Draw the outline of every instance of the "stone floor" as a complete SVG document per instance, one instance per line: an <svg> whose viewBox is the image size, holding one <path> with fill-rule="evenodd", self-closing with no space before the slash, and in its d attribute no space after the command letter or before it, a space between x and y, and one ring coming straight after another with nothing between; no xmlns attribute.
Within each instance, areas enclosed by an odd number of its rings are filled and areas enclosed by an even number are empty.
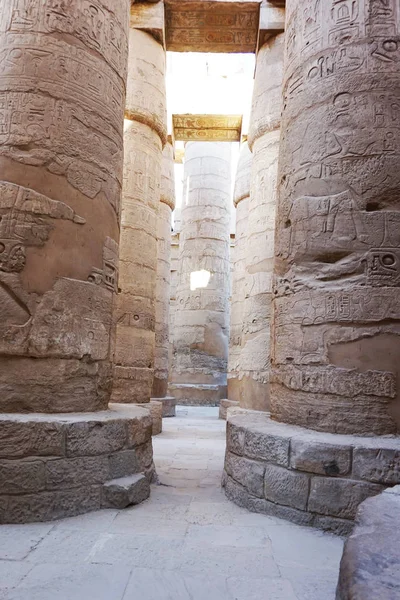
<svg viewBox="0 0 400 600"><path fill-rule="evenodd" d="M177 408L177 419L164 419L164 433L154 439L155 457L161 484L153 487L151 499L139 506L122 511L109 510L47 524L0 527L0 600L334 600L343 541L339 538L262 515L251 514L227 501L220 489L220 481L225 445L225 422L218 420L216 408Z"/></svg>

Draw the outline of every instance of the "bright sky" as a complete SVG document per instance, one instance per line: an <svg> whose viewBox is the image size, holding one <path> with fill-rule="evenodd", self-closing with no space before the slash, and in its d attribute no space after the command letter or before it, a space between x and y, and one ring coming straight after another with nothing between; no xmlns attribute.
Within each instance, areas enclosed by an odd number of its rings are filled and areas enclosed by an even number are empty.
<svg viewBox="0 0 400 600"><path fill-rule="evenodd" d="M242 114L244 118L242 134L247 134L249 121L254 80L255 58L254 54L223 54L181 53L167 52L167 98L169 133L172 129L172 114L196 113L201 114ZM181 206L183 181L183 169L181 165L176 165L176 191L177 207ZM232 179L234 180L239 152L239 144L232 144ZM234 211L232 206L232 220Z"/></svg>

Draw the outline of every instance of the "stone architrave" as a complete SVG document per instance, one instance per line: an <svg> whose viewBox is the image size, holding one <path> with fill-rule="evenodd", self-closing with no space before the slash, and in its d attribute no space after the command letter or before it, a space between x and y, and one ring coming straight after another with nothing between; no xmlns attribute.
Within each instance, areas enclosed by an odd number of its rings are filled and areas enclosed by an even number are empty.
<svg viewBox="0 0 400 600"><path fill-rule="evenodd" d="M260 9L260 2L251 0L232 1L210 0L166 0L166 46L168 51L189 52L187 51L235 53L255 52L257 44Z"/></svg>
<svg viewBox="0 0 400 600"><path fill-rule="evenodd" d="M113 401L124 403L149 403L153 382L155 350L156 288L157 256L157 224L160 200L160 185L163 147L166 143L165 50L150 34L140 30L131 29L129 35L129 61L124 143L125 147L124 181L122 205L119 291L117 306L117 325Z"/></svg>
<svg viewBox="0 0 400 600"><path fill-rule="evenodd" d="M128 51L129 0L92 0L90 17L87 6L79 0L61 3L52 1L0 0L0 261L0 522L47 520L97 509L103 505L103 483L152 468L152 455L146 413L141 409L108 408L112 384L113 308L118 277L119 222L122 178L123 129ZM142 464L136 450L138 445L146 445L146 465Z"/></svg>
<svg viewBox="0 0 400 600"><path fill-rule="evenodd" d="M243 119L242 115L208 115L186 114L184 115L173 115L173 136L176 141L201 141L224 142L241 142L242 121Z"/></svg>
<svg viewBox="0 0 400 600"><path fill-rule="evenodd" d="M247 229L251 176L252 154L246 141L242 146L237 170L233 201L236 208L236 236L233 254L233 269L232 294L230 318L230 339L228 369L228 400L236 402L241 402L241 381L242 375L241 360L241 354L245 290Z"/></svg>
<svg viewBox="0 0 400 600"><path fill-rule="evenodd" d="M248 208L248 215L245 264L245 280L243 318L242 347L240 358L241 376L241 407L256 410L269 410L270 343L270 329L274 248L274 233L276 206L281 107L281 88L283 71L284 35L279 34L267 42L259 51L257 59L252 111L249 134L249 146L253 154L251 181L251 190Z"/></svg>
<svg viewBox="0 0 400 600"><path fill-rule="evenodd" d="M174 149L169 141L163 151L160 203L159 208L157 233L158 247L156 293L156 309L155 330L156 334L155 363L152 397L163 404L165 399L166 412L170 414L174 398L167 398L169 370L169 338L171 271L171 222L172 212L175 207Z"/></svg>
<svg viewBox="0 0 400 600"><path fill-rule="evenodd" d="M179 403L217 405L220 399L226 397L226 378L229 332L229 285L230 265L229 261L231 176L231 149L228 143L194 142L186 144L182 222L180 241L179 276L177 289L174 332L174 348L172 382L169 388L171 395L176 397Z"/></svg>
<svg viewBox="0 0 400 600"><path fill-rule="evenodd" d="M400 292L400 220L399 203L400 181L400 7L397 0L353 2L349 0L322 2L291 0L287 5L286 58L284 85L283 135L280 154L280 192L278 212L274 303L273 374L271 410L273 419L322 431L356 434L398 434L400 427Z"/></svg>

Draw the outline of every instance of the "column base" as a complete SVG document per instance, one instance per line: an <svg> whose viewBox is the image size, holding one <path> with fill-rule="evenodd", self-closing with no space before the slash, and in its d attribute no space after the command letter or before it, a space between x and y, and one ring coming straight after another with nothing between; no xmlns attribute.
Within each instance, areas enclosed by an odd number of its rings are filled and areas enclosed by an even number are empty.
<svg viewBox="0 0 400 600"><path fill-rule="evenodd" d="M238 401L234 401L226 399L222 399L220 402L219 411L219 419L226 420L227 418L227 412L229 408L237 408L241 405Z"/></svg>
<svg viewBox="0 0 400 600"><path fill-rule="evenodd" d="M177 402L175 397L170 396L166 396L161 398L152 398L151 401L156 401L162 403L162 418L176 417L176 406Z"/></svg>
<svg viewBox="0 0 400 600"><path fill-rule="evenodd" d="M227 497L236 503L252 511L292 521L301 525L308 525L343 535L350 533L359 504L369 497L377 495L386 488L400 483L400 436L376 437L364 437L324 433L272 421L268 413L242 410L238 412L228 411L227 436L227 448L223 481Z"/></svg>
<svg viewBox="0 0 400 600"><path fill-rule="evenodd" d="M148 497L150 490L149 485L155 476L151 435L152 423L148 410L136 406L111 404L108 411L89 413L55 414L0 414L0 523L23 523L52 520L81 514L110 506L109 494L110 484L127 488L129 492L118 502L113 498L113 507L124 508L129 503L136 503ZM143 474L146 480L142 477L132 477Z"/></svg>
<svg viewBox="0 0 400 600"><path fill-rule="evenodd" d="M154 436L158 435L162 433L162 429L163 407L162 402L157 399L151 399L148 405L151 414L152 420L152 435Z"/></svg>
<svg viewBox="0 0 400 600"><path fill-rule="evenodd" d="M223 398L226 394L226 386L215 385L211 384L194 384L170 383L168 389L169 393L176 398L177 404L187 406L209 406L216 407L220 405L221 398Z"/></svg>

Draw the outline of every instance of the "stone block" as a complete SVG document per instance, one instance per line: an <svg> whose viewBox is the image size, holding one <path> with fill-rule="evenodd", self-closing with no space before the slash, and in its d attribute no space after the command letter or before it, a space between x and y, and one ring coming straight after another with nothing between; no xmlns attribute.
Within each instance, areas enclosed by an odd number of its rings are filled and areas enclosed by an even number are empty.
<svg viewBox="0 0 400 600"><path fill-rule="evenodd" d="M250 492L253 496L255 496L263 499L265 466L263 463L237 456L234 454L227 452L225 460L225 470L227 474L239 483Z"/></svg>
<svg viewBox="0 0 400 600"><path fill-rule="evenodd" d="M291 442L290 453L290 464L291 468L302 471L334 477L340 475L346 475L350 472L351 466L351 446L344 446L328 444L307 439L297 439L293 438Z"/></svg>
<svg viewBox="0 0 400 600"><path fill-rule="evenodd" d="M55 460L50 460L46 462L46 486L48 490L70 488L87 485L104 483L110 478L109 465L109 461L107 456L95 456L91 457L84 457Z"/></svg>
<svg viewBox="0 0 400 600"><path fill-rule="evenodd" d="M0 486L1 494L20 494L38 492L45 489L45 471L44 464L39 461L25 461L15 460L13 461L0 461Z"/></svg>
<svg viewBox="0 0 400 600"><path fill-rule="evenodd" d="M144 475L140 474L136 474L131 476L117 479L108 482L103 485L102 494L102 508L112 508L123 509L130 505L135 505L140 503L147 499L150 495L150 484Z"/></svg>
<svg viewBox="0 0 400 600"><path fill-rule="evenodd" d="M305 512L285 506L281 506L272 502L252 496L245 488L228 476L227 475L225 485L225 492L227 497L238 505L252 512L258 513L273 517L290 521L303 526L313 524L313 516L309 513Z"/></svg>
<svg viewBox="0 0 400 600"><path fill-rule="evenodd" d="M290 438L282 437L272 432L248 429L246 432L244 450L244 455L251 458L255 458L261 460L265 460L271 463L285 467L289 465L289 452Z"/></svg>
<svg viewBox="0 0 400 600"><path fill-rule="evenodd" d="M158 435L162 433L162 415L163 407L161 402L156 400L150 400L149 407L152 419L152 436Z"/></svg>
<svg viewBox="0 0 400 600"><path fill-rule="evenodd" d="M125 421L99 421L87 422L81 421L68 424L67 428L66 449L66 453L68 457L100 455L118 451L127 446L127 430Z"/></svg>
<svg viewBox="0 0 400 600"><path fill-rule="evenodd" d="M229 408L235 408L240 406L239 402L226 399L222 399L220 402L219 413L219 418L225 420L227 419L227 412Z"/></svg>
<svg viewBox="0 0 400 600"><path fill-rule="evenodd" d="M45 422L31 419L26 415L10 415L4 414L0 416L0 458L19 458L33 456L63 456L65 452L64 431L63 425L60 423Z"/></svg>
<svg viewBox="0 0 400 600"><path fill-rule="evenodd" d="M238 455L243 455L244 450L245 436L245 429L233 423L228 420L227 425L227 449L232 452Z"/></svg>
<svg viewBox="0 0 400 600"><path fill-rule="evenodd" d="M324 531L333 533L337 535L346 537L352 533L354 526L354 521L350 520L318 515L314 515L313 522L313 526Z"/></svg>
<svg viewBox="0 0 400 600"><path fill-rule="evenodd" d="M389 485L400 484L400 451L396 450L355 447L353 454L353 477L373 482Z"/></svg>
<svg viewBox="0 0 400 600"><path fill-rule="evenodd" d="M33 522L48 521L86 513L87 512L100 509L100 486L84 486L84 487L68 490L45 492L8 497L2 497L8 499L6 511L0 512L0 518L3 518L3 523L15 524Z"/></svg>
<svg viewBox="0 0 400 600"><path fill-rule="evenodd" d="M400 496L386 493L366 501L358 508L356 523L353 534L346 541L340 567L340 572L336 598L340 600L351 600L355 599L370 600L394 600L400 597L400 547L399 543L400 533L399 515L400 511Z"/></svg>
<svg viewBox="0 0 400 600"><path fill-rule="evenodd" d="M168 397L160 398L159 401L162 402L163 408L163 412L162 414L163 418L171 417L175 417L176 413L176 406L177 402L175 398L174 397L166 396Z"/></svg>
<svg viewBox="0 0 400 600"><path fill-rule="evenodd" d="M370 497L380 493L384 488L379 485L366 483L358 481L346 479L317 477L312 477L310 493L308 505L308 510L323 515L332 516L341 518L354 519L359 505L365 500Z"/></svg>
<svg viewBox="0 0 400 600"><path fill-rule="evenodd" d="M140 471L140 467L139 462L136 455L136 450L130 449L111 454L109 457L109 470L110 478L115 479L132 475Z"/></svg>
<svg viewBox="0 0 400 600"><path fill-rule="evenodd" d="M310 482L310 477L304 474L292 471L273 465L267 465L265 471L264 494L266 499L277 504L286 506L305 511L307 508L307 502L309 494Z"/></svg>
<svg viewBox="0 0 400 600"><path fill-rule="evenodd" d="M143 471L151 467L153 463L153 449L151 440L141 445L136 448L136 455L138 462L140 466L140 470Z"/></svg>
<svg viewBox="0 0 400 600"><path fill-rule="evenodd" d="M140 407L142 411L145 415L138 418L131 419L127 425L128 437L128 447L133 448L141 445L151 440L152 432L152 418L149 409Z"/></svg>

